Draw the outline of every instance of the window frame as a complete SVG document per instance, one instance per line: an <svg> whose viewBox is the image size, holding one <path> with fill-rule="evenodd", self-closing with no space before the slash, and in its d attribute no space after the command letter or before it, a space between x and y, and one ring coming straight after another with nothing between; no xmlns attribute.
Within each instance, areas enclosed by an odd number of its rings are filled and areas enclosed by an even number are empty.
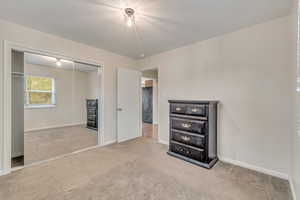
<svg viewBox="0 0 300 200"><path fill-rule="evenodd" d="M27 74L25 75L24 84L24 108L28 109L35 108L51 108L56 107L56 82L55 78L48 76L41 75L43 76L36 75L33 75ZM28 90L27 87L27 78L30 77L35 77L44 78L48 78L52 80L52 91L50 92L43 90ZM51 104L29 104L29 97L28 93L31 92L40 92L51 93Z"/></svg>

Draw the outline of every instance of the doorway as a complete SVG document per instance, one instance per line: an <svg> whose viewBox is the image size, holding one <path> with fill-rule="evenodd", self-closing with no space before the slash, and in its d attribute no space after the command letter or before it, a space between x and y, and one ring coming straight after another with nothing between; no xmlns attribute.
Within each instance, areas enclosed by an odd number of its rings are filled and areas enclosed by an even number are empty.
<svg viewBox="0 0 300 200"><path fill-rule="evenodd" d="M102 125L103 121L102 66L54 55L47 53L43 54L39 52L26 51L26 48L7 48L10 52L6 58L6 62L10 58L10 65L11 79L5 84L11 84L11 109L7 110L11 112L10 131L11 136L6 148L10 148L7 155L7 162L4 163L6 168L6 174L13 168L17 169L78 151L84 149L88 149L101 144L103 136Z"/></svg>
<svg viewBox="0 0 300 200"><path fill-rule="evenodd" d="M143 137L153 139L157 141L158 139L158 69L150 69L152 70L147 70L142 72L142 79L141 83L142 91L142 117L143 127L142 131L143 133Z"/></svg>
<svg viewBox="0 0 300 200"><path fill-rule="evenodd" d="M139 137L152 140L158 143L158 69L142 71L132 70L134 69L119 68L117 72L117 133L117 142L120 143L130 140L135 139Z"/></svg>

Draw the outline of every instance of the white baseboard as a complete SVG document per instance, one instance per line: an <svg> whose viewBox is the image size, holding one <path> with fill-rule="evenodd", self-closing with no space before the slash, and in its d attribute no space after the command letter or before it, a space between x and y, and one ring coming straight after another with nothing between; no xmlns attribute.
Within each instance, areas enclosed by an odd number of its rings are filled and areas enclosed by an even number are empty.
<svg viewBox="0 0 300 200"><path fill-rule="evenodd" d="M169 145L169 142L167 142L163 140L161 140L159 139L158 141L160 144Z"/></svg>
<svg viewBox="0 0 300 200"><path fill-rule="evenodd" d="M116 139L114 140L103 142L105 143L101 146L104 146L116 143L118 141Z"/></svg>
<svg viewBox="0 0 300 200"><path fill-rule="evenodd" d="M260 172L266 174L277 177L282 179L289 180L289 176L287 174L283 173L273 170L268 169L254 165L244 162L223 157L219 157L219 161L220 160L224 162L239 166L245 168ZM169 143L163 140L160 140L159 138L159 143L167 145L169 145Z"/></svg>
<svg viewBox="0 0 300 200"><path fill-rule="evenodd" d="M290 186L293 199L293 200L297 200L295 188L293 180L290 176L288 180L290 185Z"/></svg>
<svg viewBox="0 0 300 200"><path fill-rule="evenodd" d="M224 162L239 166L245 168L263 173L269 175L283 179L288 180L289 182L293 198L293 200L297 200L296 195L294 184L292 179L287 174L283 173L273 170L268 169L250 164L245 162L240 161L231 159L229 158L219 157L219 161L220 160ZM167 145L169 145L169 143L163 140L159 140L159 143Z"/></svg>
<svg viewBox="0 0 300 200"><path fill-rule="evenodd" d="M45 130L49 129L60 128L73 126L84 125L87 123L83 122L82 122L80 123L66 124L62 125L58 125L45 127L30 129L24 131L26 134L26 132L37 131Z"/></svg>
<svg viewBox="0 0 300 200"><path fill-rule="evenodd" d="M268 169L254 165L244 162L236 160L231 159L229 158L219 157L220 160L224 162L239 166L245 168L249 169L266 174L283 179L288 180L289 178L290 177L286 174L273 170Z"/></svg>
<svg viewBox="0 0 300 200"><path fill-rule="evenodd" d="M115 141L119 143L120 143L132 140L136 139L141 137L143 135L139 135L139 136L131 138L121 139Z"/></svg>
<svg viewBox="0 0 300 200"><path fill-rule="evenodd" d="M8 170L0 170L0 176L3 176L8 174L12 171Z"/></svg>

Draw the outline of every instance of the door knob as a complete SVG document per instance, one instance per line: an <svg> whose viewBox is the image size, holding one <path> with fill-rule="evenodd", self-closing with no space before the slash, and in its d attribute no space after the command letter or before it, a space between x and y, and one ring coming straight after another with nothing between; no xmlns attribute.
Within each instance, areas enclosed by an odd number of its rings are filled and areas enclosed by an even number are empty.
<svg viewBox="0 0 300 200"><path fill-rule="evenodd" d="M122 108L117 108L117 111L122 111Z"/></svg>

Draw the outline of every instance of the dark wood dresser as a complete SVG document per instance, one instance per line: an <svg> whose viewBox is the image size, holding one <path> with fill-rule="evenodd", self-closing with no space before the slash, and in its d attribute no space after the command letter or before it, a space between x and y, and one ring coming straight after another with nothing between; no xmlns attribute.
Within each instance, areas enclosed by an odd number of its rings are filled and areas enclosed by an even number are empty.
<svg viewBox="0 0 300 200"><path fill-rule="evenodd" d="M95 130L98 130L98 100L96 99L88 99L86 100L87 112L87 128Z"/></svg>
<svg viewBox="0 0 300 200"><path fill-rule="evenodd" d="M200 166L207 168L211 168L218 160L217 155L217 115L218 101L191 101L169 100L170 106L170 132L169 149L168 154Z"/></svg>

